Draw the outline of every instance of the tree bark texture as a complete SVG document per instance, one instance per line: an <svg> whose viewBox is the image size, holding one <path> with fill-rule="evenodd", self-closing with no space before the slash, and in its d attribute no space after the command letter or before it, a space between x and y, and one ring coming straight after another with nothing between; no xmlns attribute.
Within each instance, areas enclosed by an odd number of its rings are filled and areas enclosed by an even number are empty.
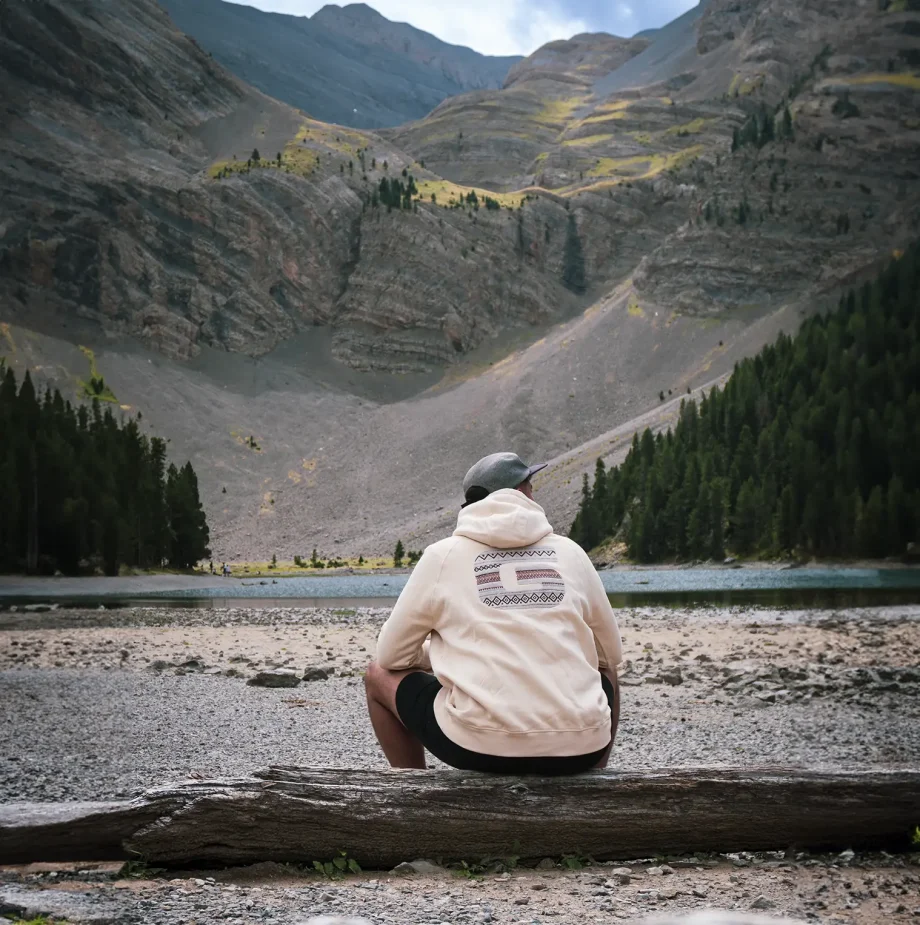
<svg viewBox="0 0 920 925"><path fill-rule="evenodd" d="M83 858L139 857L160 866L233 865L264 861L309 862L334 858L342 850L365 867L378 868L419 857L469 861L516 855L524 857L575 855L604 859L623 859L687 852L785 849L790 846L817 849L906 847L911 828L920 822L920 771L845 771L688 769L629 772L606 771L565 778L514 778L454 771L347 770L271 767L248 778L184 782L151 790L132 802L110 804L11 804L0 808L0 863Z"/></svg>

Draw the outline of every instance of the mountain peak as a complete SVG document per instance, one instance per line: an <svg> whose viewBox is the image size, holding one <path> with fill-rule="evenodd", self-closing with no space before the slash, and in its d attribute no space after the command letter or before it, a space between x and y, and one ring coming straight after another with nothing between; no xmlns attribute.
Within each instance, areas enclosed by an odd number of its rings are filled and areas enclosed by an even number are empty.
<svg viewBox="0 0 920 925"><path fill-rule="evenodd" d="M352 3L343 5L333 4L326 4L314 14L311 18L322 23L325 19L342 16L344 13L350 20L362 20L368 22L388 21L377 10L365 3Z"/></svg>
<svg viewBox="0 0 920 925"><path fill-rule="evenodd" d="M548 79L588 84L615 70L645 49L649 43L646 39L626 39L603 32L593 33L581 33L569 39L552 41L542 46L530 55L511 68L505 81L505 89L523 80Z"/></svg>

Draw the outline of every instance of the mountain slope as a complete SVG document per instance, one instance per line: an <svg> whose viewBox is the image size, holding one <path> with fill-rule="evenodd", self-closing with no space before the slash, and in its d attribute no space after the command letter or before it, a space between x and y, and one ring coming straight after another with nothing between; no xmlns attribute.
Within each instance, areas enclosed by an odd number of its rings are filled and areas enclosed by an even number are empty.
<svg viewBox="0 0 920 925"><path fill-rule="evenodd" d="M447 208L447 192L458 190L375 136L320 123L241 84L174 28L151 0L129 0L111 20L97 17L100 7L63 0L49 4L21 5L5 11L7 28L0 38L0 85L9 115L1 132L0 291L9 320L30 319L33 325L94 325L106 336L130 335L170 355L189 358L205 345L251 355L263 354L298 334L323 324L332 335L324 350L353 367L421 373L513 325L547 321L574 309L577 301L561 285L565 212L557 206L542 210L540 220L556 230L556 245L541 260L524 263L514 277L501 272L528 223L515 221L508 209ZM382 183L406 183L412 170L426 200L404 199L395 210L377 195ZM250 165L253 148L265 155Z"/></svg>
<svg viewBox="0 0 920 925"><path fill-rule="evenodd" d="M594 85L613 54L632 61L645 45L604 37L599 57L578 58L583 37L571 44L573 69L534 59L504 91L482 91L449 101L426 120L378 135L320 123L239 83L178 32L149 0L130 0L106 17L101 3L54 0L6 7L0 46L0 89L7 116L0 128L0 347L18 370L31 365L76 397L91 347L106 385L196 465L220 558L390 550L399 536L413 549L447 532L456 512L459 479L472 460L501 446L557 462L537 483L556 526L565 530L575 509L581 474L597 454L616 453L627 422L715 378L871 271L879 261L917 236L920 213L916 168L916 11L850 2L761 0L710 5L707 35L720 35L679 88L641 87L599 98ZM393 205L392 186L412 173L419 192Z"/></svg>
<svg viewBox="0 0 920 925"><path fill-rule="evenodd" d="M298 108L323 121L364 128L394 125L425 115L447 97L470 89L499 85L516 58L491 58L457 46L452 46L407 25L390 22L362 4L323 8L312 19L267 12L223 0L160 0L177 26L237 76L269 95Z"/></svg>
<svg viewBox="0 0 920 925"><path fill-rule="evenodd" d="M783 337L737 367L723 391L713 390L699 404L688 402L667 440L645 431L621 466L606 473L599 466L592 491L585 494L571 535L588 551L611 536L627 543L630 556L641 562L725 557L726 549L737 554L775 556L798 552L806 556L879 558L901 554L920 534L920 247L915 243L871 284L842 298L836 311L809 319L794 338Z"/></svg>
<svg viewBox="0 0 920 925"><path fill-rule="evenodd" d="M406 23L392 22L364 3L352 3L342 7L332 4L325 5L311 17L311 22L365 46L379 46L441 74L456 85L458 92L501 86L510 68L521 60L520 56L486 56L464 46L452 45Z"/></svg>

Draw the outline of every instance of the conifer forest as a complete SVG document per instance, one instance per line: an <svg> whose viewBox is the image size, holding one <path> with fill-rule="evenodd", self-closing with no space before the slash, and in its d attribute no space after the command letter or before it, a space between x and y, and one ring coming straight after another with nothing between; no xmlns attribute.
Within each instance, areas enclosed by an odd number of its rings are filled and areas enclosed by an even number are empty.
<svg viewBox="0 0 920 925"><path fill-rule="evenodd" d="M674 431L637 435L623 464L610 470L598 459L593 485L585 475L580 508L570 534L587 551L610 537L626 543L630 558L642 563L721 558L728 553L744 556L801 555L878 558L901 554L920 533L920 244L891 261L875 280L844 296L835 311L809 318L794 337L783 334L756 356L737 364L723 391L715 387L698 402L685 399Z"/></svg>
<svg viewBox="0 0 920 925"><path fill-rule="evenodd" d="M98 569L116 576L121 566L190 568L208 554L209 530L199 497L197 477L189 462L179 468L167 460L165 439L143 435L135 418L121 422L97 400L74 407L56 390L38 394L28 371L19 385L12 369L0 367L0 572L79 574Z"/></svg>

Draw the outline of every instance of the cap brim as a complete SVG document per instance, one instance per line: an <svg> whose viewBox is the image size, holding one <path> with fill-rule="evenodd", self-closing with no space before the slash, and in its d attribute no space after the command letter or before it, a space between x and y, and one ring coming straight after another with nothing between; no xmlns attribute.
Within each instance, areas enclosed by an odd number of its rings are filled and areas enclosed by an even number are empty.
<svg viewBox="0 0 920 925"><path fill-rule="evenodd" d="M529 467L527 477L528 480L534 475L547 467L549 463L542 463Z"/></svg>

